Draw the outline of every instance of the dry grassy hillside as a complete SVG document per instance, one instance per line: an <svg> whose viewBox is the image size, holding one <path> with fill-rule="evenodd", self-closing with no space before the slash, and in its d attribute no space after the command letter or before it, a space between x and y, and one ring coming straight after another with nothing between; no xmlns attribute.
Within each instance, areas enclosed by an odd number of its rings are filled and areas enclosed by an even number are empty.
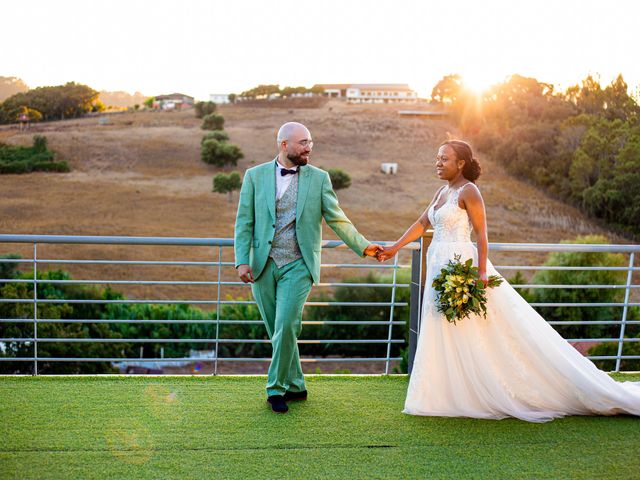
<svg viewBox="0 0 640 480"><path fill-rule="evenodd" d="M1 233L203 237L232 237L236 203L228 203L226 195L211 193L212 178L219 170L200 161L199 144L203 133L193 111L183 112L129 113L109 116L109 124L102 124L95 118L41 124L26 134L7 128L0 130L0 141L16 144L29 144L34 133L47 135L50 147L70 163L73 172L66 174L0 175L0 229ZM240 171L275 157L275 134L280 124L291 119L309 125L315 141L312 163L325 167L341 167L352 176L352 187L339 192L341 204L358 229L371 240L393 240L423 211L440 183L434 174L433 160L440 142L457 132L448 123L436 120L401 118L393 106L354 106L332 101L318 108L269 108L254 106L227 106L221 108L231 140L242 148L246 156L239 164ZM506 174L488 158L480 158L485 173L478 182L487 203L490 242L556 242L586 233L603 233L616 242L623 241L600 228L575 209L547 197L538 190ZM79 258L104 258L110 249L117 258L184 259L193 258L193 250L147 247L134 252L114 248L42 246L41 253L46 256L64 255ZM125 278L129 273L111 267L90 267L76 277ZM139 269L154 278L194 278L193 272L180 269L148 269ZM380 162L399 162L398 176L386 176L379 172ZM157 298L172 294L171 289L141 289L138 294ZM211 298L211 291L194 291L194 297ZM210 258L215 252L204 248L197 258ZM16 251L15 246L0 246L1 252ZM354 259L345 252L334 258ZM327 227L325 238L336 238ZM195 276L214 274L203 270ZM31 255L30 249L22 249L25 255Z"/></svg>

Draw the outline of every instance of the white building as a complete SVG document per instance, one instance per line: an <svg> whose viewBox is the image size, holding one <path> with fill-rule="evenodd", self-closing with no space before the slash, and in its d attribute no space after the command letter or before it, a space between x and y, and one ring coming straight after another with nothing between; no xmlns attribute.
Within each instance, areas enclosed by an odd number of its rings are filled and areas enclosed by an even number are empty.
<svg viewBox="0 0 640 480"><path fill-rule="evenodd" d="M154 109L171 110L179 110L194 107L194 97L179 93L174 93L169 95L159 95L154 98L153 107Z"/></svg>
<svg viewBox="0 0 640 480"><path fill-rule="evenodd" d="M229 94L210 94L210 101L217 104L226 104L230 103L229 96Z"/></svg>
<svg viewBox="0 0 640 480"><path fill-rule="evenodd" d="M413 103L417 102L418 96L417 92L411 90L407 84L353 84L347 89L346 93L347 101L351 103Z"/></svg>

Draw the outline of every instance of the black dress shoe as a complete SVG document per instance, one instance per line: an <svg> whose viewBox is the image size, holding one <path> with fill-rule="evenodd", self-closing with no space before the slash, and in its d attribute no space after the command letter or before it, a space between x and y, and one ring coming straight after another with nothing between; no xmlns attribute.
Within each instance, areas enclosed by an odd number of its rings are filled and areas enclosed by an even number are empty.
<svg viewBox="0 0 640 480"><path fill-rule="evenodd" d="M267 401L271 406L272 411L276 413L286 413L288 410L288 406L286 405L284 397L281 395L268 396Z"/></svg>
<svg viewBox="0 0 640 480"><path fill-rule="evenodd" d="M307 398L307 392L308 391L304 390L299 392L295 392L287 391L284 396L284 400L286 401L301 400L306 400Z"/></svg>

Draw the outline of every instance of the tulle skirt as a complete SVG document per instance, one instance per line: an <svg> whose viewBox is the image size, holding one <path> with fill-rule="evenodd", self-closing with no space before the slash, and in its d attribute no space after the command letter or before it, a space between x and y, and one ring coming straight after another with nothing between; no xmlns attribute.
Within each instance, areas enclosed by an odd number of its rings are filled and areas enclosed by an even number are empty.
<svg viewBox="0 0 640 480"><path fill-rule="evenodd" d="M417 349L403 412L411 415L465 417L495 419L513 417L532 422L543 422L568 415L612 415L626 413L640 416L640 382L616 382L565 341L506 281L498 287L488 290L487 317L473 316L451 324L436 309L436 292L431 286L432 280L456 253L461 255L463 261L471 257L477 266L477 250L471 242L433 242L427 253L426 283ZM489 261L486 269L489 275L498 274Z"/></svg>

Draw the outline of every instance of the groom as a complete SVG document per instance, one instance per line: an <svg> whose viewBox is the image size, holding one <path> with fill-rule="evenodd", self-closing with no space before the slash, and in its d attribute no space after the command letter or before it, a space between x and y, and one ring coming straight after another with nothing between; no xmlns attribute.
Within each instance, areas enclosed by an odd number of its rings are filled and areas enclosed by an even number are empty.
<svg viewBox="0 0 640 480"><path fill-rule="evenodd" d="M350 248L359 255L375 256L381 247L366 240L356 229L341 209L327 172L308 164L313 145L310 131L300 123L290 122L282 125L277 134L278 155L274 160L246 170L242 185L235 227L235 263L239 276L244 283L252 283L252 291L272 343L272 358L268 373L267 388L267 400L273 412L285 414L288 410L286 400L306 400L307 393L296 340L301 331L303 307L313 284L320 280L322 218Z"/></svg>

